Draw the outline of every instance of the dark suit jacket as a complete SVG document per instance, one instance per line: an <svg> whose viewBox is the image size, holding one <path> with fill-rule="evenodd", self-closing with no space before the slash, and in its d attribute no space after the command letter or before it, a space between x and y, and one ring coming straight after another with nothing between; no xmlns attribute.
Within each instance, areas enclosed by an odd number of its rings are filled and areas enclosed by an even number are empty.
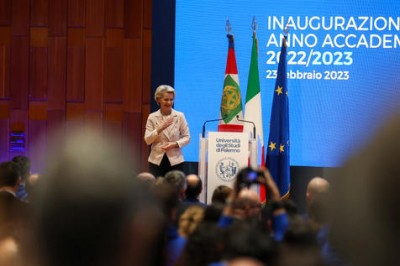
<svg viewBox="0 0 400 266"><path fill-rule="evenodd" d="M21 201L14 196L10 193L6 191L0 191L0 229L3 229L12 227L19 226L27 219L28 215L28 204Z"/></svg>

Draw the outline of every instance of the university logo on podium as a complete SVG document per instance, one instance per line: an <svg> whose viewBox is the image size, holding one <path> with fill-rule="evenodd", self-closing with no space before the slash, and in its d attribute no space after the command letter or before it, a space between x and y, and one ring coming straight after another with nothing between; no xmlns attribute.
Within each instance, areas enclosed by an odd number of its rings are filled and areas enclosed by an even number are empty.
<svg viewBox="0 0 400 266"><path fill-rule="evenodd" d="M228 182L232 182L235 176L239 169L239 164L235 159L227 157L222 159L218 161L215 168L217 177L224 181Z"/></svg>

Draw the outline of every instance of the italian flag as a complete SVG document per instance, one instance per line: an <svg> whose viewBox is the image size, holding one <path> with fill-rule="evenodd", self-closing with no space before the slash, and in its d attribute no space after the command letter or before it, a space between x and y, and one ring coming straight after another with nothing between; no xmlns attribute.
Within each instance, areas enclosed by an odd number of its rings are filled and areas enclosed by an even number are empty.
<svg viewBox="0 0 400 266"><path fill-rule="evenodd" d="M245 120L253 121L256 127L256 138L260 148L258 154L261 154L261 161L260 163L262 167L265 166L265 157L263 132L262 111L261 99L260 86L259 74L258 61L258 43L255 32L253 34L253 42L252 47L250 67L247 87L245 109ZM266 197L266 193L264 187L260 186L260 196L261 202L265 201ZM245 123L244 128L245 131L253 132L253 127L250 123Z"/></svg>

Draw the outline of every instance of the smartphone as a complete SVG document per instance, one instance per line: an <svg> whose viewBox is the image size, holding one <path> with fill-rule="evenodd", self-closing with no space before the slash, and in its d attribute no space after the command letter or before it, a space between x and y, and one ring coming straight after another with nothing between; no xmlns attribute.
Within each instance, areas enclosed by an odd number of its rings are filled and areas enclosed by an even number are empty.
<svg viewBox="0 0 400 266"><path fill-rule="evenodd" d="M251 169L253 168L247 167L245 168L244 168L238 173L237 178L237 191L239 191L244 188L249 188L252 186L250 185L264 183L264 174L262 171Z"/></svg>

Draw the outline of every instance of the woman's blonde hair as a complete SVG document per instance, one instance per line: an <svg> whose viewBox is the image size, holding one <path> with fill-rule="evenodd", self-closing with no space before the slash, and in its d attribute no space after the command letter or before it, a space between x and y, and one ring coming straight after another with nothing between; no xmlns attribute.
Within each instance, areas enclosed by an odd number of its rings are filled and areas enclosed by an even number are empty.
<svg viewBox="0 0 400 266"><path fill-rule="evenodd" d="M162 98L163 94L166 93L173 93L175 99L175 91L173 87L168 85L159 85L156 90L154 96L154 100L155 98L156 103L158 103L160 98Z"/></svg>

